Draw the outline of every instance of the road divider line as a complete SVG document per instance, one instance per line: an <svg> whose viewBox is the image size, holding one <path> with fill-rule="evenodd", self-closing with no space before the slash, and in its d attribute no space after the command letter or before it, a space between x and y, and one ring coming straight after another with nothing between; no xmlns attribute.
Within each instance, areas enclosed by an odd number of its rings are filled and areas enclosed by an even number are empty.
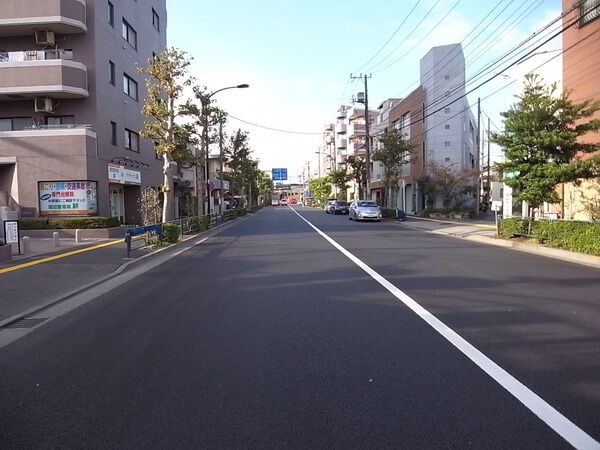
<svg viewBox="0 0 600 450"><path fill-rule="evenodd" d="M339 244L296 211L292 209L296 214L322 237L404 304L488 375L505 389L553 430L574 447L580 449L600 449L600 443L586 433L544 400L471 344L413 299Z"/></svg>
<svg viewBox="0 0 600 450"><path fill-rule="evenodd" d="M79 249L44 258L39 259L16 265L1 269L0 270L0 274L5 273L24 268L36 265L55 260L76 254L112 245L123 242L123 239L112 241L105 243Z"/></svg>

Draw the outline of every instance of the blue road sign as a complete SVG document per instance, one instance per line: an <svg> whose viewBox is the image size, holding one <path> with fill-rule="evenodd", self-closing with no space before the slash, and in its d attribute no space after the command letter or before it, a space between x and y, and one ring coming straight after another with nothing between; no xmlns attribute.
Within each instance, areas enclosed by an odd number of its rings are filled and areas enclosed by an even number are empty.
<svg viewBox="0 0 600 450"><path fill-rule="evenodd" d="M287 168L273 168L272 171L272 180L277 181L283 181L288 179L287 176Z"/></svg>

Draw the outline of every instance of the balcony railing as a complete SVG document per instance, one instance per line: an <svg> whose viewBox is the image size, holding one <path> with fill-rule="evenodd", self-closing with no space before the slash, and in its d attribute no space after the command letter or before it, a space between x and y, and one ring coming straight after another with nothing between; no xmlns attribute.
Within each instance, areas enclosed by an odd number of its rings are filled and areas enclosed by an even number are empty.
<svg viewBox="0 0 600 450"><path fill-rule="evenodd" d="M67 98L84 98L89 97L87 75L87 67L82 63L73 61L73 52L69 50L55 49L51 50L32 50L0 53L0 101L6 100L25 99L41 96L48 96L56 99Z"/></svg>
<svg viewBox="0 0 600 450"><path fill-rule="evenodd" d="M86 0L1 0L0 15L0 36L16 36L33 35L35 31L44 29L53 31L59 34L87 33Z"/></svg>
<svg viewBox="0 0 600 450"><path fill-rule="evenodd" d="M27 61L50 60L62 59L67 60L73 60L73 51L65 49L51 49L47 50L31 50L7 52L8 51L0 51L0 62L18 62Z"/></svg>

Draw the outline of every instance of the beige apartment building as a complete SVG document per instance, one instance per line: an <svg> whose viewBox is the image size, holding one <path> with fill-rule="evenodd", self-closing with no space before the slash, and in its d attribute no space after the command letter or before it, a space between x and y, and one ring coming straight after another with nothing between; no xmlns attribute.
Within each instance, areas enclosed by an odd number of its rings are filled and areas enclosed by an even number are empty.
<svg viewBox="0 0 600 450"><path fill-rule="evenodd" d="M166 46L166 0L2 0L0 11L0 214L16 214L21 217L92 215L116 216L124 223L138 223L138 200L143 187L162 185L162 165L153 148L153 144L138 135L144 120L140 112L146 92L144 77L136 70Z"/></svg>
<svg viewBox="0 0 600 450"><path fill-rule="evenodd" d="M598 80L600 76L600 41L598 37L600 29L600 0L563 0L562 4L565 15L563 19L563 25L567 26L576 20L576 25L567 28L563 34L563 85L566 91L570 91L570 98L574 103L579 103L589 99L600 99L600 86ZM563 201L559 214L565 219L588 220L594 218L589 206L596 204L596 211L600 202L600 178L589 180L577 185L570 183L561 187ZM599 144L600 140L598 133L591 133L583 138L583 142ZM600 119L600 112L596 112L594 119Z"/></svg>

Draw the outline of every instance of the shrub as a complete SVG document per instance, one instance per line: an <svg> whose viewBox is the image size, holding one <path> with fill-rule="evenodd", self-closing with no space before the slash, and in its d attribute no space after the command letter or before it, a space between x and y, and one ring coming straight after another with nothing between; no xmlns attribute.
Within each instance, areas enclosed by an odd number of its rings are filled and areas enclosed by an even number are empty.
<svg viewBox="0 0 600 450"><path fill-rule="evenodd" d="M499 234L506 238L511 238L511 237L528 235L529 223L529 219L513 218L502 219L499 223Z"/></svg>
<svg viewBox="0 0 600 450"><path fill-rule="evenodd" d="M19 219L19 228L23 230L52 229L88 229L109 228L121 226L120 225L119 219L115 217L83 217L39 219Z"/></svg>
<svg viewBox="0 0 600 450"><path fill-rule="evenodd" d="M383 218L388 218L395 219L396 215L396 209L392 208L381 208Z"/></svg>
<svg viewBox="0 0 600 450"><path fill-rule="evenodd" d="M233 210L236 212L237 217L239 217L247 215L248 212L246 208L237 208Z"/></svg>
<svg viewBox="0 0 600 450"><path fill-rule="evenodd" d="M539 242L555 248L560 248L572 251L600 256L600 223L596 222L554 221L541 219L532 221L528 219L516 218L510 218L506 219L502 219L499 224L500 235L506 238L510 238L516 236L531 236Z"/></svg>
<svg viewBox="0 0 600 450"><path fill-rule="evenodd" d="M180 233L180 226L172 223L162 223L161 226L162 233L161 236L161 240L168 243L175 243L178 241Z"/></svg>
<svg viewBox="0 0 600 450"><path fill-rule="evenodd" d="M235 219L237 216L238 215L234 212L236 211L231 209L230 210L226 210L223 214L223 217L224 221L227 221Z"/></svg>
<svg viewBox="0 0 600 450"><path fill-rule="evenodd" d="M208 216L197 216L196 219L195 228L194 226L195 231L205 231L209 229L210 225L210 217Z"/></svg>

